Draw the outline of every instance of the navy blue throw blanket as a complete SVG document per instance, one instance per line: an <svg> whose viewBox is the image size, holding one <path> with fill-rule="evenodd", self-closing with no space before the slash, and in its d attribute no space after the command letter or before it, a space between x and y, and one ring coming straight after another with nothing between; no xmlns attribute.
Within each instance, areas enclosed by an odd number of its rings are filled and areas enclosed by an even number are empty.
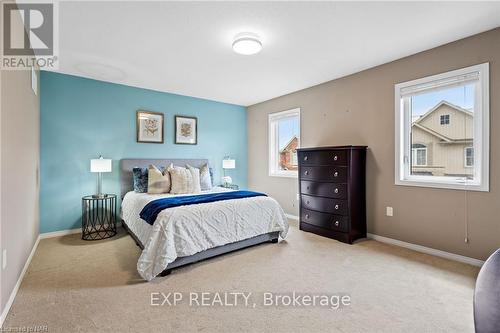
<svg viewBox="0 0 500 333"><path fill-rule="evenodd" d="M266 194L257 192L241 190L243 191L231 191L216 193L211 193L198 195L182 196L162 198L149 202L142 210L139 216L149 224L153 225L158 215L162 210L175 207L189 205L236 199L240 199L245 198L261 196L267 196Z"/></svg>

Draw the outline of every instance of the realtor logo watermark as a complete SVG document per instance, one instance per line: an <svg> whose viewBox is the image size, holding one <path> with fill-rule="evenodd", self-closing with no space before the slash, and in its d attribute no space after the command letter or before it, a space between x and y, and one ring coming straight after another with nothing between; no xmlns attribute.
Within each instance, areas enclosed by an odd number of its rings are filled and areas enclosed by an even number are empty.
<svg viewBox="0 0 500 333"><path fill-rule="evenodd" d="M40 68L51 69L58 69L58 2L38 2L20 1L16 3L10 2L2 3L1 14L3 27L1 60L0 67L3 70L13 70L26 69L36 65Z"/></svg>
<svg viewBox="0 0 500 333"><path fill-rule="evenodd" d="M351 306L351 298L349 294L343 293L334 294L330 293L312 293L296 292L296 291L284 293L269 292L257 293L237 291L231 292L190 292L186 293L180 292L152 292L150 295L150 306L164 306L169 307L182 305L186 305L190 307L241 307L245 308L272 307L279 307L302 308L315 307L336 310Z"/></svg>

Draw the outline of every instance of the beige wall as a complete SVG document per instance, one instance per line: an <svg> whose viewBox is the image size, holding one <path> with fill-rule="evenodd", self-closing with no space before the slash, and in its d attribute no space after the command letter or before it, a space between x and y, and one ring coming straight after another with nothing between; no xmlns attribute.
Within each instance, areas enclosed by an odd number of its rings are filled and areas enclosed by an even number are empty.
<svg viewBox="0 0 500 333"><path fill-rule="evenodd" d="M405 58L355 74L248 107L248 124L249 188L267 192L281 203L286 213L298 215L297 179L269 177L267 169L267 113L301 107L301 143L303 147L352 144L369 146L367 162L367 196L368 232L383 236L484 260L500 243L500 177L494 174L500 167L500 132L494 130L500 128L500 38L500 28ZM490 62L491 156L491 166L492 174L489 193L400 186L394 185L394 84L485 62ZM393 206L394 217L385 217L385 206ZM466 223L468 223L469 243L464 243Z"/></svg>
<svg viewBox="0 0 500 333"><path fill-rule="evenodd" d="M0 221L1 249L7 249L7 266L5 270L1 270L1 282L0 303L2 312L25 264L38 235L38 173L40 140L39 139L39 95L34 94L31 88L31 73L27 70L21 71L1 71L1 89L0 124L1 162L0 172L1 176ZM20 17L17 23L17 27L22 28Z"/></svg>

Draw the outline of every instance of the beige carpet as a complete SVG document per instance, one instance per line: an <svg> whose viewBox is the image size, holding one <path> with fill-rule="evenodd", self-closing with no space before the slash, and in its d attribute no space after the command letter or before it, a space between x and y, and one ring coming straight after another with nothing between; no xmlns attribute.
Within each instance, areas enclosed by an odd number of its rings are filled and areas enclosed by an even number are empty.
<svg viewBox="0 0 500 333"><path fill-rule="evenodd" d="M172 332L406 332L473 332L472 302L474 282L478 268L371 241L363 241L351 246L301 231L293 226L285 243L261 245L175 270L171 275L148 283L140 280L135 267L140 251L130 237L122 232L119 236L105 241L87 242L80 240L78 234L41 241L3 328L24 326L47 325L49 332L145 332L153 331ZM252 292L252 299L259 304L255 307L190 307L187 300L176 306L150 306L152 292L183 292L186 298L189 292L236 292ZM289 293L294 291L308 294L351 295L351 305L335 310L324 307L264 307L260 302L264 292Z"/></svg>

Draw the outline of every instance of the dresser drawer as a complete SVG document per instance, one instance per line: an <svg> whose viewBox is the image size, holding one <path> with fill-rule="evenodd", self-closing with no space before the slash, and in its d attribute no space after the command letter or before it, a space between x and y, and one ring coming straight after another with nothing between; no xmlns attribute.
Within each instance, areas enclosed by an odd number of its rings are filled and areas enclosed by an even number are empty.
<svg viewBox="0 0 500 333"><path fill-rule="evenodd" d="M302 165L347 165L347 152L344 150L333 150L329 151L299 151L298 155L299 163Z"/></svg>
<svg viewBox="0 0 500 333"><path fill-rule="evenodd" d="M328 197L340 199L347 199L347 184L337 183L325 183L310 181L301 181L301 193L311 195Z"/></svg>
<svg viewBox="0 0 500 333"><path fill-rule="evenodd" d="M303 209L301 217L301 221L310 224L324 228L338 231L347 232L349 231L348 221L348 217L346 216L329 214Z"/></svg>
<svg viewBox="0 0 500 333"><path fill-rule="evenodd" d="M331 182L336 182L341 183L346 182L347 178L347 167L327 166L302 166L300 169L300 178L306 180L311 180Z"/></svg>
<svg viewBox="0 0 500 333"><path fill-rule="evenodd" d="M311 196L301 194L301 201L302 207L308 210L313 210L321 212L337 214L342 215L346 215L348 211L347 200L343 200Z"/></svg>

